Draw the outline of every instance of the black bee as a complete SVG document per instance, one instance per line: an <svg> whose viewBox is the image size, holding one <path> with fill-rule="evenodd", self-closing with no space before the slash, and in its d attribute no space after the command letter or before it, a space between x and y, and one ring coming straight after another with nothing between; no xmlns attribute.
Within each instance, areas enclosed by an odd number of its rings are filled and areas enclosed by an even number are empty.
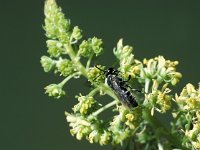
<svg viewBox="0 0 200 150"><path fill-rule="evenodd" d="M130 78L126 81L123 80L119 75L119 71L113 68L112 67L106 70L102 70L102 69L96 66L95 67L100 70L101 70L106 77L106 80L108 85L115 93L119 99L122 103L124 105L130 108L137 107L138 105L138 104L134 95L128 90L129 86L126 83ZM139 90L133 89L135 91L140 92ZM100 74L97 78L103 74Z"/></svg>

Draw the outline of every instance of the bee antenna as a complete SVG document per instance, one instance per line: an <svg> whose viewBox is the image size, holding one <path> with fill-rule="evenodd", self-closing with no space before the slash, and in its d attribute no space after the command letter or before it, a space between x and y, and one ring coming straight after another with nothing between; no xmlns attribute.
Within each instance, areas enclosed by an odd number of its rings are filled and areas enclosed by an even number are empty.
<svg viewBox="0 0 200 150"><path fill-rule="evenodd" d="M96 68L105 73L105 70L104 70L100 68L96 65L95 66ZM102 74L101 73L101 75L102 75Z"/></svg>
<svg viewBox="0 0 200 150"><path fill-rule="evenodd" d="M93 79L93 81L94 81L102 75L104 74L99 74L98 76Z"/></svg>

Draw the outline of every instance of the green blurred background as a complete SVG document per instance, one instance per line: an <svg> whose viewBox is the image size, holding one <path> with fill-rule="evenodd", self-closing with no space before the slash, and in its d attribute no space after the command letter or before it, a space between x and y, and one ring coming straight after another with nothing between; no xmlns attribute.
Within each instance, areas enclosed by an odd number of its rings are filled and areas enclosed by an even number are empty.
<svg viewBox="0 0 200 150"><path fill-rule="evenodd" d="M68 150L72 149L77 150L85 149L90 150L97 149L95 150L112 149L108 146L102 147L96 144L89 144L85 140L78 141L70 135L68 125L65 120L64 111L66 110L70 111L70 107L75 103L74 95L84 91L84 81L78 82L70 82L66 88L68 95L61 100L55 100L44 94L43 87L51 83L55 83L62 80L52 74L44 73L39 62L42 55L46 54L46 40L42 26L44 17L43 12L43 0L29 0L11 1L1 0L0 9L0 49L1 54L0 91L0 150ZM196 0L191 1L185 0L170 0L166 1L156 0L147 1L141 0L127 0L123 1L109 0L103 0L99 1L89 0L85 1L79 0L59 0L58 3L63 9L65 13L71 20L73 25L78 25L84 32L85 37L89 37L96 36L103 39L105 46L105 55L98 59L98 63L109 66L113 64L114 58L112 51L119 38L123 37L125 44L133 45L135 49L135 57L139 59L153 57L159 55L163 55L168 59L179 60L180 64L178 70L183 73L183 77L176 90L178 93L186 83L190 82L196 85L200 80L199 60L200 54L200 1Z"/></svg>

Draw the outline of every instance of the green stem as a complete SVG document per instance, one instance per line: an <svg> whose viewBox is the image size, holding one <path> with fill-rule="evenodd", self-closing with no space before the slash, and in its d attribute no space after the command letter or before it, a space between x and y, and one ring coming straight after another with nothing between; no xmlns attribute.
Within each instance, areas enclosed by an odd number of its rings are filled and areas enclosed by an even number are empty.
<svg viewBox="0 0 200 150"><path fill-rule="evenodd" d="M68 76L69 77L67 77L60 83L59 84L61 87L65 85L67 81L68 81L72 78L78 75L81 75L79 74L81 73L77 72L73 74Z"/></svg>
<svg viewBox="0 0 200 150"><path fill-rule="evenodd" d="M145 81L145 93L148 93L149 92L150 80L151 79L146 78Z"/></svg>
<svg viewBox="0 0 200 150"><path fill-rule="evenodd" d="M76 57L76 55L71 45L69 44L67 44L66 49L67 53L74 64L76 66L77 70L79 70L82 74L83 75L87 78L87 72L85 68L80 61L78 57Z"/></svg>
<svg viewBox="0 0 200 150"><path fill-rule="evenodd" d="M90 96L88 97L93 96L98 92L99 92L99 88L98 87L94 89L86 96Z"/></svg>
<svg viewBox="0 0 200 150"><path fill-rule="evenodd" d="M149 90L150 82L151 80L147 78L145 80L145 94L148 94ZM147 101L146 97L143 103L144 106L148 104L148 99Z"/></svg>
<svg viewBox="0 0 200 150"><path fill-rule="evenodd" d="M91 54L91 55L88 60L86 66L86 67L87 72L90 66L91 62L92 59L94 54Z"/></svg>
<svg viewBox="0 0 200 150"><path fill-rule="evenodd" d="M91 116L97 116L98 115L107 109L117 104L119 102L115 100L111 102L104 106L95 112L91 114L93 115Z"/></svg>

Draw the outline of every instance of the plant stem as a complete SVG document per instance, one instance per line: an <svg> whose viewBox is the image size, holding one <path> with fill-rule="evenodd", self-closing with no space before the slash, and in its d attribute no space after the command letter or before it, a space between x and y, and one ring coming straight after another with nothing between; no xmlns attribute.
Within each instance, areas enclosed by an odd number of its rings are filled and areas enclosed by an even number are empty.
<svg viewBox="0 0 200 150"><path fill-rule="evenodd" d="M91 114L93 115L91 116L96 116L100 114L100 113L113 106L117 104L119 102L115 100L111 102L104 106L95 112Z"/></svg>
<svg viewBox="0 0 200 150"><path fill-rule="evenodd" d="M93 96L99 91L99 90L98 86L97 88L93 89L87 96L90 96L88 97Z"/></svg>
<svg viewBox="0 0 200 150"><path fill-rule="evenodd" d="M91 54L91 55L88 60L86 66L86 67L87 72L90 66L91 62L92 59L94 54Z"/></svg>
<svg viewBox="0 0 200 150"><path fill-rule="evenodd" d="M85 68L79 60L79 58L77 58L71 45L69 44L67 44L66 49L67 53L74 64L76 66L77 70L79 70L82 74L83 75L86 77L87 77L87 72Z"/></svg>
<svg viewBox="0 0 200 150"><path fill-rule="evenodd" d="M145 95L148 94L149 91L150 82L151 80L147 78L145 79ZM148 100L145 98L144 102L143 102L143 105L145 106L146 104L148 104ZM145 96L145 97L147 97Z"/></svg>
<svg viewBox="0 0 200 150"><path fill-rule="evenodd" d="M145 81L145 93L148 93L149 92L150 80L151 79L146 78Z"/></svg>
<svg viewBox="0 0 200 150"><path fill-rule="evenodd" d="M81 73L77 72L73 74L68 76L69 77L67 77L60 83L59 84L61 87L65 85L63 84L67 84L65 83L70 80L72 78L78 75L81 75L79 74Z"/></svg>

